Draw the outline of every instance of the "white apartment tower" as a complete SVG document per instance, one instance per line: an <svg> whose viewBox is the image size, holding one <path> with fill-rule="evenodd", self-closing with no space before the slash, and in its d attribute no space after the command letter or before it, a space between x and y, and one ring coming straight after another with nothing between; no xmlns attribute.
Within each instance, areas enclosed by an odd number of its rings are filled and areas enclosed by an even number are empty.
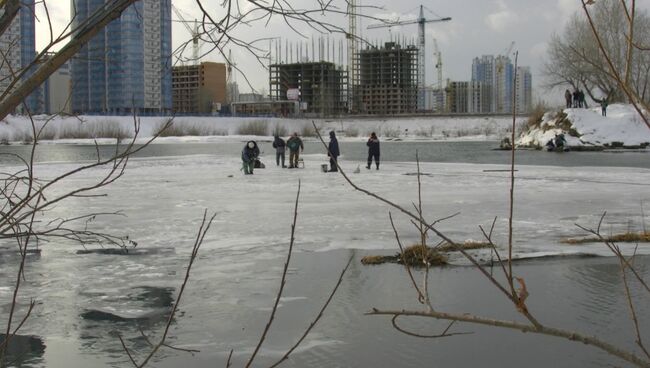
<svg viewBox="0 0 650 368"><path fill-rule="evenodd" d="M516 85L515 89L516 99L516 109L517 113L529 113L532 109L532 75L529 67L524 66L522 67L517 67L516 76Z"/></svg>

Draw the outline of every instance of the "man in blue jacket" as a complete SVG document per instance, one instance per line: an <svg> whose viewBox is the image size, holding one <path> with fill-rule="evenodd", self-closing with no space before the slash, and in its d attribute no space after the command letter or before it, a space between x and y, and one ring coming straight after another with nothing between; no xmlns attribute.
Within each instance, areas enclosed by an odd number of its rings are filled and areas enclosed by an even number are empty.
<svg viewBox="0 0 650 368"><path fill-rule="evenodd" d="M242 151L242 157L244 174L248 175L249 174L253 174L253 172L255 161L258 157L260 152L258 147L255 141L249 141L244 147Z"/></svg>
<svg viewBox="0 0 650 368"><path fill-rule="evenodd" d="M330 137L330 141L328 147L328 155L330 158L330 168L329 172L338 172L337 163L337 159L340 154L338 143L336 136L334 131L330 131L329 135Z"/></svg>

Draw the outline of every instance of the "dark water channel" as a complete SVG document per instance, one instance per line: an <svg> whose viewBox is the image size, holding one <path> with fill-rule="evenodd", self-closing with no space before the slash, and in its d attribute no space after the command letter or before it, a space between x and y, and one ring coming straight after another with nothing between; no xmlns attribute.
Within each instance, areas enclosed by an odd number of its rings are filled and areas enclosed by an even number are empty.
<svg viewBox="0 0 650 368"><path fill-rule="evenodd" d="M415 161L416 151L421 161L430 162L490 164L510 164L511 155L509 151L494 150L498 142L381 142L381 161L398 161L402 162ZM533 150L518 150L516 154L516 164L523 165L580 166L605 166L650 168L650 150L623 150L596 152L551 153ZM201 154L232 155L238 157L245 142L221 142L217 143L158 143L150 145L135 156L139 157L180 156ZM37 149L35 157L36 162L70 162L96 160L98 150L93 145L40 144ZM367 157L367 148L364 142L340 142L342 160L364 162ZM13 145L0 147L0 164L19 164L18 157L29 158L30 146ZM325 150L320 142L306 140L304 154L322 154ZM259 141L260 148L267 161L274 161L274 151L269 141ZM101 157L108 157L115 152L115 146L103 145L98 147Z"/></svg>
<svg viewBox="0 0 650 368"><path fill-rule="evenodd" d="M335 283L337 275L349 257L353 257L352 265L325 315L301 346L283 366L292 367L474 367L619 367L627 364L590 346L556 338L495 328L463 324L456 324L449 332L467 334L434 339L420 338L404 335L393 328L389 317L363 315L373 309L421 309L406 273L400 265L364 266L358 261L368 253L354 250L340 250L321 253L296 253L292 262L284 299L255 366L269 366L294 344L315 316ZM146 287L116 282L121 272L105 279L113 285L87 280L73 281L68 291L44 290L40 296L60 310L34 315L37 324L27 329L32 332L38 331L42 336L25 336L15 341L11 351L18 367L126 367L131 366L116 336L121 335L137 357L143 357L150 347L139 331L155 336L161 333L180 275L170 274ZM234 366L244 366L266 323L277 287L282 258L250 262L243 281L239 272L224 272L220 267L228 268L218 259L221 255L207 253L200 261L170 333L170 344L201 351L193 354L163 348L150 365L157 367L203 367L226 366L227 355L232 348ZM525 279L529 292L528 307L543 324L599 337L634 352L634 337L617 262L612 258L575 258L531 261L514 266L516 274ZM474 269L467 267L432 269L430 286L434 304L441 312L471 313L488 318L523 321L495 288ZM399 321L400 327L425 335L439 334L447 327L446 323L420 318L404 318ZM648 338L650 299L637 283L632 283L641 329ZM65 265L54 265L52 260L43 259L32 262L47 277L57 278ZM102 278L93 272L104 262L122 262L114 257L85 259L82 263L90 278ZM650 276L650 257L639 257L635 264L643 278ZM154 255L152 259L163 264L180 260ZM48 280L38 280L45 289ZM100 314L95 310L114 311ZM417 280L423 275L416 270ZM63 300L50 300L57 295Z"/></svg>

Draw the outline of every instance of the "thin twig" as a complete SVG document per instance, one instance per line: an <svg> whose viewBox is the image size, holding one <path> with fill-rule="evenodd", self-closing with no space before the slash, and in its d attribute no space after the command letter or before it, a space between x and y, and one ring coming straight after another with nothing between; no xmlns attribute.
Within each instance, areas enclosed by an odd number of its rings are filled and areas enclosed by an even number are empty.
<svg viewBox="0 0 650 368"><path fill-rule="evenodd" d="M412 332L407 330L403 328L397 324L397 320L401 315L394 315L391 321L393 327L400 332L407 335L420 338L425 338L429 339L438 338L450 337L452 336L474 334L471 332L466 332L448 333L449 329L458 321L451 321L444 331L442 333L433 335L425 335Z"/></svg>
<svg viewBox="0 0 650 368"><path fill-rule="evenodd" d="M418 285L412 273L411 268L408 262L403 262L413 286L418 294L418 300L421 304L425 302L425 298ZM389 211L389 216L390 222L396 238L397 243L400 249L400 253L404 256L404 248L402 244L398 233L395 226L391 213Z"/></svg>
<svg viewBox="0 0 650 368"><path fill-rule="evenodd" d="M580 342L597 348L631 363L639 367L650 367L650 362L639 357L633 353L619 348L596 337L581 334L574 331L566 330L544 326L536 326L515 322L485 318L468 314L453 314L441 312L429 311L391 310L380 310L374 309L365 315L388 315L393 316L397 315L404 316L426 317L445 320L463 322L517 330L528 333L533 333L563 338L572 341Z"/></svg>

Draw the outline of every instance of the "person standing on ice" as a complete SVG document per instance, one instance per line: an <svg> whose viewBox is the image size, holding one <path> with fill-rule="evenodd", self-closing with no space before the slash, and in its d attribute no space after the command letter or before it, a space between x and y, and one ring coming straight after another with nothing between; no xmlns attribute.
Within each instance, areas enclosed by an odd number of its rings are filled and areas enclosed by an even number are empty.
<svg viewBox="0 0 650 368"><path fill-rule="evenodd" d="M379 169L380 147L380 143L377 136L375 132L372 132L368 141L367 142L368 150L367 169L370 169L373 157L375 162L377 171Z"/></svg>
<svg viewBox="0 0 650 368"><path fill-rule="evenodd" d="M330 137L330 141L328 147L328 155L330 158L330 168L329 172L337 172L338 170L337 163L337 159L340 154L338 143L336 136L334 131L330 131L329 135Z"/></svg>
<svg viewBox="0 0 650 368"><path fill-rule="evenodd" d="M566 108L571 108L572 106L572 96L571 92L567 89L565 92Z"/></svg>
<svg viewBox="0 0 650 368"><path fill-rule="evenodd" d="M607 96L600 99L594 99L595 102L600 104L601 108L601 112L602 116L606 117L606 112L608 104L608 98Z"/></svg>
<svg viewBox="0 0 650 368"><path fill-rule="evenodd" d="M286 168L285 161L285 149L286 145L285 141L276 134L274 137L274 142L272 143L272 147L276 149L276 166L279 166L281 160L282 168Z"/></svg>
<svg viewBox="0 0 650 368"><path fill-rule="evenodd" d="M248 175L249 174L253 174L253 170L255 165L255 162L258 157L260 152L256 142L254 141L249 141L244 147L242 151L242 157L244 174Z"/></svg>
<svg viewBox="0 0 650 368"><path fill-rule="evenodd" d="M292 136L288 139L287 144L288 149L289 147L290 155L289 169L298 167L299 153L300 152L304 151L304 146L302 140L298 137L298 133L294 132Z"/></svg>

